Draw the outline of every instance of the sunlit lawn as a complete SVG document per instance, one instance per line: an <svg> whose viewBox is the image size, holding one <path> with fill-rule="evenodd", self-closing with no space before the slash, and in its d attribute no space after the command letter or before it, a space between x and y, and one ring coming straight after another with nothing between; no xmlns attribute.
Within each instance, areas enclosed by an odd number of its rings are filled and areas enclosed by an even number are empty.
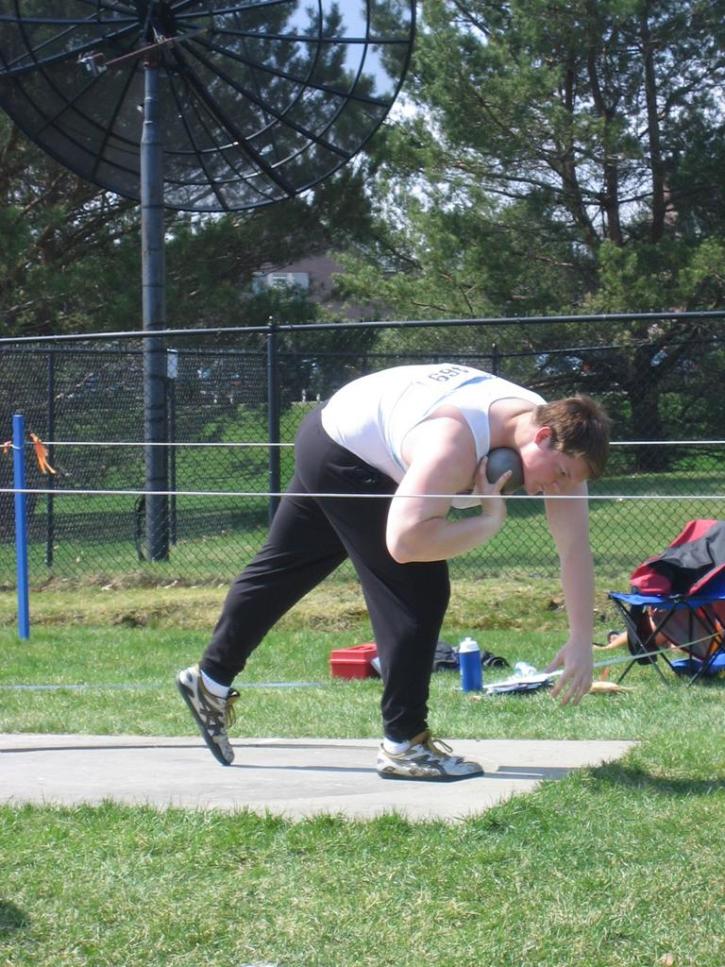
<svg viewBox="0 0 725 967"><path fill-rule="evenodd" d="M689 965L720 967L724 959L721 903L723 784L723 685L719 680L690 688L673 676L663 685L651 669L637 666L626 680L632 691L616 696L589 696L576 708L561 709L546 693L475 701L459 692L455 674L434 675L431 719L438 733L450 738L630 739L639 743L622 761L572 774L460 824L411 823L391 815L368 823L325 817L294 823L271 817L119 807L0 807L0 963L10 967L92 965L339 967L475 967ZM33 594L34 623L30 642L16 640L10 594L0 599L0 731L19 731L193 735L195 730L173 687L174 672L199 656L223 591L215 588L116 591L61 589ZM339 582L321 590L291 614L254 655L243 677L240 718L233 736L379 736L379 681L348 682L330 679L329 650L370 639L370 632L356 588ZM444 635L450 642L470 631L494 653L542 667L561 641L564 623L553 582L511 578L463 582L456 589ZM277 689L243 686L278 681L317 683L314 687ZM86 686L37 692L15 685ZM604 610L596 626L604 634L613 617Z"/></svg>

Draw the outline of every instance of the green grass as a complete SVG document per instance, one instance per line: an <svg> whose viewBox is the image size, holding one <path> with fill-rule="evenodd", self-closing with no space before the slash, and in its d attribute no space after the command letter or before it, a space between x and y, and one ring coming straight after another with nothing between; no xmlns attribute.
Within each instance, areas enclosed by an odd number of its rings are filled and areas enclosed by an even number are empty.
<svg viewBox="0 0 725 967"><path fill-rule="evenodd" d="M586 965L628 967L666 963L712 967L720 964L718 907L714 889L719 868L710 836L680 809L666 819L671 836L662 837L663 812L669 812L678 791L640 783L640 776L612 767L546 787L526 801L517 799L455 829L440 823L412 824L391 816L365 824L328 817L295 824L243 814L232 817L104 807L57 810L21 809L8 814L6 832L12 840L14 862L3 878L12 900L5 914L5 964L99 965L138 964L231 967L260 962L289 967L386 967L478 965ZM690 797L692 807L708 796Z"/></svg>
<svg viewBox="0 0 725 967"><path fill-rule="evenodd" d="M0 807L0 963L3 967L152 965L162 967L273 965L280 967L535 967L654 967L661 964L719 967L723 963L720 829L723 810L723 682L687 687L673 676L665 687L651 669L636 667L626 680L633 690L619 696L589 696L576 708L561 709L547 693L477 701L459 692L454 674L434 675L430 716L438 733L454 738L634 739L638 743L624 760L577 772L460 824L412 823L392 815L365 823L330 816L294 823L269 816L119 807ZM52 590L32 595L35 621L30 642L18 642L12 627L12 595L0 595L0 730L185 735L196 734L173 686L174 671L199 655L223 592L211 588L111 591ZM340 583L321 587L281 624L254 655L241 682L317 681L316 689L242 689L242 712L234 736L378 736L380 683L330 680L327 660L330 649L370 639L358 590ZM552 582L458 582L443 635L453 641L470 630L489 651L542 666L561 641L564 620ZM20 691L5 687L20 683L88 685L86 690ZM614 621L599 597L602 632ZM125 683L132 689L102 688Z"/></svg>

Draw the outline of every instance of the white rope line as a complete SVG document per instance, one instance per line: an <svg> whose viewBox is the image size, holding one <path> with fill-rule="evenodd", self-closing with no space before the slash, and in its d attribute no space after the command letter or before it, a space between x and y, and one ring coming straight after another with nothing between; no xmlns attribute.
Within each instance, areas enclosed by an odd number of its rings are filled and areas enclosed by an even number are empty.
<svg viewBox="0 0 725 967"><path fill-rule="evenodd" d="M664 440L662 441L611 441L610 446L614 447L619 446L682 446L686 445L690 446L707 445L725 445L725 440Z"/></svg>
<svg viewBox="0 0 725 967"><path fill-rule="evenodd" d="M190 496L209 497L213 496L238 497L285 497L380 499L400 499L433 498L450 499L485 495L432 493L412 494L376 494L362 493L263 491L157 490L153 491L132 489L75 489L53 488L0 488L0 493L15 494L111 496ZM505 496L505 500L583 500L588 501L665 500L725 500L725 494L696 494L602 495L543 495L514 494Z"/></svg>
<svg viewBox="0 0 725 967"><path fill-rule="evenodd" d="M236 447L244 448L249 447L295 447L293 442L194 442L182 441L176 442L90 441L42 440L43 444L47 446L81 446L104 447ZM611 447L649 446L725 446L725 440L671 440L667 441L611 441ZM32 442L28 441L25 446L33 446Z"/></svg>
<svg viewBox="0 0 725 967"><path fill-rule="evenodd" d="M138 442L116 441L43 441L44 446L80 446L103 447L198 447L237 447L241 448L250 447L294 447L294 443L248 442ZM28 442L25 446L33 446L32 442Z"/></svg>

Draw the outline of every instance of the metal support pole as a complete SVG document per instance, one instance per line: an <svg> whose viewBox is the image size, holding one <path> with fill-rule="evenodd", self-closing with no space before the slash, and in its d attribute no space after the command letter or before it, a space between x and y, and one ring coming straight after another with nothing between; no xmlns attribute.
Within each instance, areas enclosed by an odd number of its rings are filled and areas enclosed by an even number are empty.
<svg viewBox="0 0 725 967"><path fill-rule="evenodd" d="M17 582L18 632L20 639L28 639L30 635L28 558L26 494L22 491L26 490L25 465L25 423L23 414L17 413L13 415L13 440L14 494L16 547Z"/></svg>
<svg viewBox="0 0 725 967"><path fill-rule="evenodd" d="M150 56L144 70L145 84L144 119L140 150L143 330L153 331L165 328L165 300L164 223L163 198L163 150L159 120L158 90L159 86L159 68ZM144 340L144 424L145 456L145 506L147 551L151 561L167 560L169 555L168 500L166 496L154 495L154 491L168 491L167 448L153 445L166 442L167 427L165 381L166 375L166 357L162 339L151 337Z"/></svg>
<svg viewBox="0 0 725 967"><path fill-rule="evenodd" d="M51 441L55 440L55 350L51 347L48 351L47 365L47 439ZM46 541L45 564L49 568L53 567L54 557L54 498L53 494L47 494ZM52 442L48 446L48 460L51 466L55 465L54 446ZM54 475L48 475L47 486L51 490L54 485Z"/></svg>
<svg viewBox="0 0 725 967"><path fill-rule="evenodd" d="M278 445L280 441L279 382L277 351L277 328L274 322L270 322L268 327L267 340L267 386L269 454L268 459L268 477L270 494L280 493L280 449ZM269 523L271 524L279 503L279 496L269 496Z"/></svg>
<svg viewBox="0 0 725 967"><path fill-rule="evenodd" d="M176 443L176 381L178 374L178 352L174 350L167 350L167 403L168 425L167 438L169 443ZM169 486L171 493L169 500L169 534L171 546L175 546L177 542L177 500L175 492L177 488L176 459L176 446L169 446L167 450Z"/></svg>

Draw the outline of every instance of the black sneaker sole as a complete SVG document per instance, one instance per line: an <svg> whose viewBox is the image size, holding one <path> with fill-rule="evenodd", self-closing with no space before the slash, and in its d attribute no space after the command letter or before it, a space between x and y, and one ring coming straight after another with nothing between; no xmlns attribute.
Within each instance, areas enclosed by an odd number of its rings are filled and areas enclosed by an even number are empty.
<svg viewBox="0 0 725 967"><path fill-rule="evenodd" d="M482 771L459 776L449 776L445 775L433 776L410 776L391 773L378 772L378 775L381 779L399 781L428 782L443 783L463 781L470 779L483 777L486 774Z"/></svg>
<svg viewBox="0 0 725 967"><path fill-rule="evenodd" d="M199 730L202 738L210 751L220 764L227 767L232 763L226 760L218 746L208 734L202 720L200 718L195 709L187 688L181 680L177 677L176 682L177 688L197 724Z"/></svg>

